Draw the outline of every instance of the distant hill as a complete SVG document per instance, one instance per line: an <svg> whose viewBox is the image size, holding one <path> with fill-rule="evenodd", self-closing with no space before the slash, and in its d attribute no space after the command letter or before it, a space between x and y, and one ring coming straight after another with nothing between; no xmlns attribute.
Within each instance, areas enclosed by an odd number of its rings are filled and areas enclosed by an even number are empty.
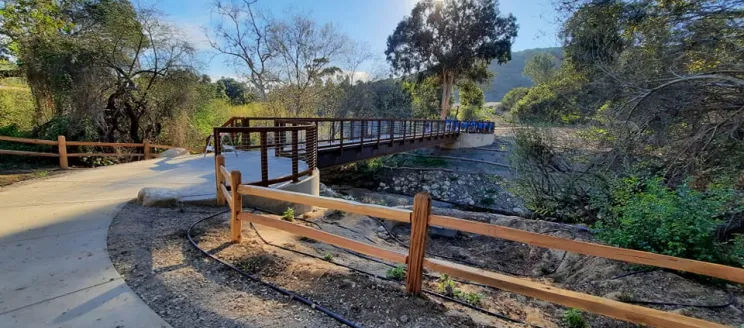
<svg viewBox="0 0 744 328"><path fill-rule="evenodd" d="M496 74L490 85L482 86L484 93L485 101L490 102L499 102L508 91L516 87L529 87L534 84L529 78L522 75L523 68L529 60L538 53L549 52L554 54L559 60L563 60L563 50L559 47L554 48L539 48L526 50L512 53L512 60L507 63L499 66L495 61L490 64L490 70Z"/></svg>

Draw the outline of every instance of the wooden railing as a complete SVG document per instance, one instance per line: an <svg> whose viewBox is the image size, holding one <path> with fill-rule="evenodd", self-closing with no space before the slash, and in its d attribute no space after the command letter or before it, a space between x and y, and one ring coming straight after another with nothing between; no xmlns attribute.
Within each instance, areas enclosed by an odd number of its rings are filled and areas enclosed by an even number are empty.
<svg viewBox="0 0 744 328"><path fill-rule="evenodd" d="M232 241L241 241L241 226L244 221L267 226L354 251L366 255L393 262L407 264L406 291L417 295L421 291L424 268L501 289L630 322L654 326L675 328L688 327L726 327L719 324L685 316L550 286L523 279L445 261L425 257L427 229L430 225L489 236L554 249L634 263L700 274L744 284L744 269L639 251L556 237L490 224L431 214L431 199L427 193L417 194L414 198L413 210L400 209L286 191L256 186L240 184L241 173L237 171L228 172L218 159L216 167L218 204L229 204L231 211L230 225ZM372 216L411 224L410 248L408 254L382 248L335 235L305 226L242 211L243 197L260 197L294 203L334 209L356 214ZM230 181L230 190L226 186L226 181Z"/></svg>
<svg viewBox="0 0 744 328"><path fill-rule="evenodd" d="M0 141L12 142L30 144L54 146L57 148L57 152L44 152L9 150L0 149L0 154L7 155L50 157L58 157L60 169L69 169L68 158L73 157L138 157L146 159L153 158L152 149L169 149L178 147L154 144L146 140L142 143L114 143L98 142L76 141L67 141L65 136L58 136L57 141L49 140L21 138L4 136L0 136ZM114 147L143 148L142 153L68 153L68 146Z"/></svg>

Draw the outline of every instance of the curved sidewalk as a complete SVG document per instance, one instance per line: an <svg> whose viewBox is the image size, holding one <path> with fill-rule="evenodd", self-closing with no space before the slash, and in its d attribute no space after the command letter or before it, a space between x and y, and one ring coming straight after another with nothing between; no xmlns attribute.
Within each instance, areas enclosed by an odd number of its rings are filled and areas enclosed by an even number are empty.
<svg viewBox="0 0 744 328"><path fill-rule="evenodd" d="M112 218L124 204L133 199L142 187L155 186L177 189L185 196L214 198L214 157L186 156L172 159L158 159L76 171L46 179L0 189L0 294L0 327L170 327L167 323L148 307L126 284L111 263L107 249L107 231Z"/></svg>

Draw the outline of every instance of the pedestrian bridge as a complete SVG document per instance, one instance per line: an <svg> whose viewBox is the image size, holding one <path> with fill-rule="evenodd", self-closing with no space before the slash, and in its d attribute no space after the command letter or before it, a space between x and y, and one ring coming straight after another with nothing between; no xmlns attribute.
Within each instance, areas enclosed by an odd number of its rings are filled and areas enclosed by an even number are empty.
<svg viewBox="0 0 744 328"><path fill-rule="evenodd" d="M480 121L370 118L358 119L316 118L238 117L233 117L220 127L214 128L214 134L210 138L215 144L206 143L218 153L227 152L223 155L231 160L241 161L238 155L234 160L228 152L233 152L237 155L245 151L257 151L260 155L260 165L261 179L246 183L265 186L288 181L298 182L301 178L311 175L316 168L327 168L397 153L438 145L455 145L462 135L493 136L494 122ZM276 174L270 164L272 157L282 157L291 159L291 174Z"/></svg>

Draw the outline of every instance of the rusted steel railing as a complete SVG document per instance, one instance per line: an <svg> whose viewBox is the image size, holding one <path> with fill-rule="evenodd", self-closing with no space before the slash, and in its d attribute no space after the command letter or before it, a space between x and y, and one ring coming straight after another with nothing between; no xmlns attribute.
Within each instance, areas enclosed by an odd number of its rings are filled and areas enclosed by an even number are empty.
<svg viewBox="0 0 744 328"><path fill-rule="evenodd" d="M342 150L353 146L386 143L392 143L398 141L421 139L431 139L463 133L490 134L494 133L495 123L487 121L433 120L423 119L397 119L375 118L297 118L254 117L232 117L222 127L292 126L301 123L314 123L317 128L318 149L338 148Z"/></svg>
<svg viewBox="0 0 744 328"><path fill-rule="evenodd" d="M317 131L314 123L288 120L275 120L277 126L230 126L214 128L213 133L215 154L219 155L225 150L237 151L242 150L247 151L256 150L260 151L260 180L248 182L247 184L262 186L267 186L288 181L298 182L302 177L310 175L317 166ZM277 162L270 165L273 157L290 158L291 169L284 168L285 164ZM231 144L222 144L223 140L229 140Z"/></svg>
<svg viewBox="0 0 744 328"><path fill-rule="evenodd" d="M479 121L367 118L354 119L338 118L289 118L267 117L233 117L220 127L214 129L215 150L218 154L226 149L247 151L260 149L261 163L261 179L250 184L265 186L286 181L298 181L301 177L311 174L313 169L331 167L371 158L454 141L457 136L462 133L493 134L495 126L494 122ZM270 167L271 157L291 158L291 174L275 173L282 170L282 164L277 162L274 168ZM231 141L229 145L220 145L223 139Z"/></svg>

